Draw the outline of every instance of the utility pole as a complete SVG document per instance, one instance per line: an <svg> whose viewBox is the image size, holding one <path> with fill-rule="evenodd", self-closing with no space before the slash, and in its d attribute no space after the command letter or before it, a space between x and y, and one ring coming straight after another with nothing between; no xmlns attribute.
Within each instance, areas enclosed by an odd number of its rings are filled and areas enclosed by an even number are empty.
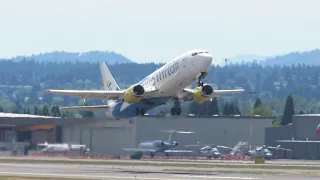
<svg viewBox="0 0 320 180"><path fill-rule="evenodd" d="M225 63L226 68L228 65L227 63L229 59L226 58L224 59Z"/></svg>
<svg viewBox="0 0 320 180"><path fill-rule="evenodd" d="M253 121L252 123L253 119L253 100L252 95L256 93L255 91L251 91L249 92L251 96L250 104L251 108L250 106L251 110L250 125L250 150L252 150L252 125Z"/></svg>

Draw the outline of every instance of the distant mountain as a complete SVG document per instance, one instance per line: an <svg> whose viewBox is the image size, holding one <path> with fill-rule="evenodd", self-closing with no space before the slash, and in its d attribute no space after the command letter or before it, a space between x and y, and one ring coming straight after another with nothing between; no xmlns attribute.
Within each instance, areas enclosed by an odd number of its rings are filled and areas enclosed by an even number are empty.
<svg viewBox="0 0 320 180"><path fill-rule="evenodd" d="M82 53L76 52L75 52L54 51L54 52L45 53L41 53L36 55L26 56L18 56L14 58L11 59L14 61L20 61L26 59L26 60L30 60L32 59L36 61L40 61L51 62L49 61L58 62L64 62L68 61L75 62L77 61L82 62L94 62L99 61L107 62L105 63L112 65L110 64L120 63L118 64L124 63L128 63L132 62L131 60L123 56L123 55L112 52L104 51L91 51Z"/></svg>
<svg viewBox="0 0 320 180"><path fill-rule="evenodd" d="M258 62L266 59L268 57L264 56L261 56L253 54L246 54L242 55L238 55L231 58L230 59L230 63L236 63L247 62L258 61Z"/></svg>
<svg viewBox="0 0 320 180"><path fill-rule="evenodd" d="M303 52L293 52L285 55L277 56L270 58L268 58L264 61L260 62L261 65L288 65L297 64L316 65L320 65L320 51L319 49L315 49L315 50Z"/></svg>

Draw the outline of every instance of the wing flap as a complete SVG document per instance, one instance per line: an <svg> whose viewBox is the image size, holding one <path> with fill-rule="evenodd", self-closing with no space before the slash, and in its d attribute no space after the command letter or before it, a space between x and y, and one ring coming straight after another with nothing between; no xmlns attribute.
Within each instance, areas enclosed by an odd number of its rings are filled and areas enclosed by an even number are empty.
<svg viewBox="0 0 320 180"><path fill-rule="evenodd" d="M47 89L49 90L45 90L44 93L51 94L69 95L71 96L85 98L83 99L90 98L100 98L118 100L122 98L125 91L124 90L116 91L97 90L55 90Z"/></svg>
<svg viewBox="0 0 320 180"><path fill-rule="evenodd" d="M108 110L110 106L106 105L101 105L99 106L75 106L63 107L59 108L62 110L66 110L77 111L77 110L82 111L104 111Z"/></svg>

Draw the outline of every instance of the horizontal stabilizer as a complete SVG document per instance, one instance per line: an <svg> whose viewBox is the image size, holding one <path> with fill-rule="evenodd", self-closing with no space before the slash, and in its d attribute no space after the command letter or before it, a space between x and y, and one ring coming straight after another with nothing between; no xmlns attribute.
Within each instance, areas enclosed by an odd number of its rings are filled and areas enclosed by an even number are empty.
<svg viewBox="0 0 320 180"><path fill-rule="evenodd" d="M82 111L106 111L110 108L109 107L108 105L101 105L99 106L75 106L63 107L59 108L62 110L66 110L77 111L77 110Z"/></svg>

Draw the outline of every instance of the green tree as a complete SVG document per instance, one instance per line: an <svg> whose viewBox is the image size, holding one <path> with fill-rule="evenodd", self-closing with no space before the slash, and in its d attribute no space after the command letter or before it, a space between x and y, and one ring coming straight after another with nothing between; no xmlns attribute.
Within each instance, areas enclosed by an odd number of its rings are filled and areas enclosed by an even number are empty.
<svg viewBox="0 0 320 180"><path fill-rule="evenodd" d="M210 116L214 115L219 114L219 109L217 97L214 97L210 103L209 103L207 111L207 115L212 115Z"/></svg>
<svg viewBox="0 0 320 180"><path fill-rule="evenodd" d="M0 106L0 112L4 112L4 110L2 106Z"/></svg>
<svg viewBox="0 0 320 180"><path fill-rule="evenodd" d="M223 115L230 115L229 110L229 105L227 101L224 106L223 113Z"/></svg>
<svg viewBox="0 0 320 180"><path fill-rule="evenodd" d="M189 114L192 114L197 115L199 110L199 104L193 101L192 101L189 106Z"/></svg>
<svg viewBox="0 0 320 180"><path fill-rule="evenodd" d="M299 113L301 116L301 114L305 114L303 110L302 109Z"/></svg>
<svg viewBox="0 0 320 180"><path fill-rule="evenodd" d="M47 105L44 105L42 111L42 115L47 116L49 116L50 115L49 110Z"/></svg>
<svg viewBox="0 0 320 180"><path fill-rule="evenodd" d="M272 116L273 114L271 109L266 106L262 105L260 106L259 106L256 108L254 108L253 113L254 115L267 116Z"/></svg>
<svg viewBox="0 0 320 180"><path fill-rule="evenodd" d="M35 106L34 109L34 115L39 115L39 110L37 106Z"/></svg>
<svg viewBox="0 0 320 180"><path fill-rule="evenodd" d="M281 125L286 125L290 123L292 123L292 117L294 114L294 103L291 93L286 99L286 100L283 116L281 121Z"/></svg>
<svg viewBox="0 0 320 180"><path fill-rule="evenodd" d="M262 103L260 99L258 98L257 98L254 104L254 108L256 108L262 105Z"/></svg>
<svg viewBox="0 0 320 180"><path fill-rule="evenodd" d="M17 108L14 108L12 111L12 113L19 114L20 113Z"/></svg>

